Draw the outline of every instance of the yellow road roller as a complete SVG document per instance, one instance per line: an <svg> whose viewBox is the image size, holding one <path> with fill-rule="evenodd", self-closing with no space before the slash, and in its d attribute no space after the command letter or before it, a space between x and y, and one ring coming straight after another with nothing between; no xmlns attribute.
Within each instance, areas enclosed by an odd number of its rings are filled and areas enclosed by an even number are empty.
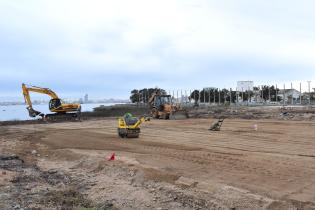
<svg viewBox="0 0 315 210"><path fill-rule="evenodd" d="M140 133L140 126L143 122L148 121L151 119L144 116L139 118L135 117L131 114L130 113L126 113L123 117L119 117L118 120L118 127L117 132L118 130L118 136L122 138L138 138Z"/></svg>

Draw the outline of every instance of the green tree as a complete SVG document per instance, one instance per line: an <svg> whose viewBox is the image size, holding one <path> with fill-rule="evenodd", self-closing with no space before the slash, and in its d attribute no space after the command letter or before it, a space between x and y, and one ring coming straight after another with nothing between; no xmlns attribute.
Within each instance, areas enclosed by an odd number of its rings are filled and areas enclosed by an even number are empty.
<svg viewBox="0 0 315 210"><path fill-rule="evenodd" d="M150 98L154 92L159 91L162 93L160 94L166 94L166 91L164 89L156 88L146 88L139 90L135 89L131 91L131 94L130 99L132 103L139 103L137 102L144 103L148 103L148 102Z"/></svg>
<svg viewBox="0 0 315 210"><path fill-rule="evenodd" d="M136 103L139 102L140 97L139 92L137 89L135 89L131 91L131 94L130 99L132 103Z"/></svg>

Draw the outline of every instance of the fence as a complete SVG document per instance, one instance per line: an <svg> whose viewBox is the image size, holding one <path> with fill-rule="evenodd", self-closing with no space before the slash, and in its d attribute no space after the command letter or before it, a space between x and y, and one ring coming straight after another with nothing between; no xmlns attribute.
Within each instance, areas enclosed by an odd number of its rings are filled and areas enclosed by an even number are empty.
<svg viewBox="0 0 315 210"><path fill-rule="evenodd" d="M261 105L268 106L302 105L315 105L315 88L311 88L311 80L306 83L293 83L278 85L280 84L268 85L261 85L251 88L238 90L237 88L211 88L195 89L185 90L181 89L177 90L166 90L166 93L171 96L173 103L180 104L183 106L257 106ZM148 103L149 97L147 92L138 93L138 104L147 105Z"/></svg>

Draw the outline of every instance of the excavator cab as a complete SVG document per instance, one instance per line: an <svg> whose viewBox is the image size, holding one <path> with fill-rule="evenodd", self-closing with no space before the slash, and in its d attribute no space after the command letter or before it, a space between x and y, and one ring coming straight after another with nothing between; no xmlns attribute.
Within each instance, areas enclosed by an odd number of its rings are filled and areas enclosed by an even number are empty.
<svg viewBox="0 0 315 210"><path fill-rule="evenodd" d="M149 100L152 118L153 117L157 119L161 118L168 119L184 119L188 118L188 114L186 110L183 109L178 105L172 103L172 99L171 95L162 94L159 89L154 93L153 93Z"/></svg>
<svg viewBox="0 0 315 210"><path fill-rule="evenodd" d="M153 106L157 108L158 108L159 111L163 111L165 107L165 105L171 105L171 96L169 95L159 95L155 96L156 98L154 100L154 104Z"/></svg>
<svg viewBox="0 0 315 210"><path fill-rule="evenodd" d="M57 108L61 107L61 99L57 98L55 99L51 99L49 102L49 109L52 110L59 109Z"/></svg>

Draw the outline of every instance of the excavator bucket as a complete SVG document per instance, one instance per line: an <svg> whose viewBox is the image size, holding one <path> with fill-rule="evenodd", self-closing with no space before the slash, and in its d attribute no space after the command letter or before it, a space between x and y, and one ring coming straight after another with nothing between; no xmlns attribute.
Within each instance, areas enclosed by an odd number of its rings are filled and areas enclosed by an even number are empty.
<svg viewBox="0 0 315 210"><path fill-rule="evenodd" d="M172 112L169 117L170 120L180 120L189 118L188 112L185 110L179 110Z"/></svg>
<svg viewBox="0 0 315 210"><path fill-rule="evenodd" d="M44 115L40 112L35 110L31 107L27 107L28 113L29 111L29 116L32 117L41 116Z"/></svg>

